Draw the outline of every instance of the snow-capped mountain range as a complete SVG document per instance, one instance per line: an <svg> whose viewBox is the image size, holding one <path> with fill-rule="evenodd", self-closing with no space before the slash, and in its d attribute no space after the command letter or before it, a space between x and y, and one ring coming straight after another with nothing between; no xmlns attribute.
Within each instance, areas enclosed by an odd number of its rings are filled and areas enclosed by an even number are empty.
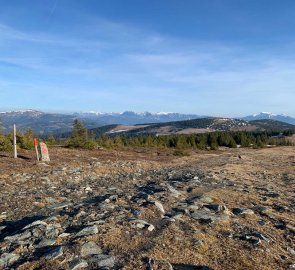
<svg viewBox="0 0 295 270"><path fill-rule="evenodd" d="M105 125L115 124L130 125L152 123L157 123L181 121L209 117L192 114L185 114L169 112L142 112L138 113L130 111L127 111L119 113L115 112L107 113L93 111L87 112L81 112L70 114L47 113L45 112L34 110L17 110L15 111L6 111L0 112L0 123L6 133L10 131L13 124L17 125L18 129L24 131L30 128L37 134L60 133L66 132L71 130L73 121L77 119L84 121L86 127L90 129ZM255 114L240 118L240 119L248 121L256 120L269 119L280 121L295 125L295 118L281 114L275 114L263 112L264 113Z"/></svg>
<svg viewBox="0 0 295 270"><path fill-rule="evenodd" d="M295 125L295 118L293 118L284 114L274 114L270 112L262 112L260 113L251 115L244 117L241 118L241 119L249 121L257 120L270 119L278 121L284 122Z"/></svg>

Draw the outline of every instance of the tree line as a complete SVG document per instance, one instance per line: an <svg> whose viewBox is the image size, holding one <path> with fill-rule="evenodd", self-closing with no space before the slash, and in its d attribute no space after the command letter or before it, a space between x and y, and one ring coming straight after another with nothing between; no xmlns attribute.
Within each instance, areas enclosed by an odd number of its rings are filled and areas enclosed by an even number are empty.
<svg viewBox="0 0 295 270"><path fill-rule="evenodd" d="M242 147L252 147L257 148L264 147L268 145L293 145L286 137L294 134L294 130L288 130L283 132L275 131L252 132L246 131L237 131L213 132L209 133L185 135L179 134L161 136L151 135L103 135L97 136L93 133L88 131L82 121L75 120L73 124L73 129L71 135L67 138L55 138L52 134L42 139L49 145L59 144L70 148L95 149L99 147L109 148L136 147L173 148L180 154L189 149L208 149L215 150L222 146L231 148ZM34 147L33 142L34 135L31 129L24 133L17 131L17 139L18 147L24 149L31 149ZM12 146L13 136L12 132L6 135L0 131L0 151L12 151Z"/></svg>

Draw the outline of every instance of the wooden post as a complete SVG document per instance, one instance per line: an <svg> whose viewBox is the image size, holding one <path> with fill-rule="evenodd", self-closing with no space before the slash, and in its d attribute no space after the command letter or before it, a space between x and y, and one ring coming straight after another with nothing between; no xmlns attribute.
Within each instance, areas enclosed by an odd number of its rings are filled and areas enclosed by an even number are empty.
<svg viewBox="0 0 295 270"><path fill-rule="evenodd" d="M39 161L39 154L38 149L37 140L38 139L34 138L34 143L36 154L37 161Z"/></svg>
<svg viewBox="0 0 295 270"><path fill-rule="evenodd" d="M13 143L14 157L16 160L17 156L17 151L16 136L16 126L14 123L13 128Z"/></svg>

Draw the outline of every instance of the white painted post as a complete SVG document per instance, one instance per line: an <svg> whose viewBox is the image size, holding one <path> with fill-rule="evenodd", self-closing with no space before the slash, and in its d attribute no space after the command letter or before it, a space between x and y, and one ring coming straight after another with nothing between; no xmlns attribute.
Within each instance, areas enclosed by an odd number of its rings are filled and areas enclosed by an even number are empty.
<svg viewBox="0 0 295 270"><path fill-rule="evenodd" d="M17 151L16 136L16 126L14 123L13 128L13 142L14 156L15 160L17 157Z"/></svg>
<svg viewBox="0 0 295 270"><path fill-rule="evenodd" d="M37 140L38 139L34 138L34 143L35 149L37 160L38 162L39 160L39 156L38 149Z"/></svg>

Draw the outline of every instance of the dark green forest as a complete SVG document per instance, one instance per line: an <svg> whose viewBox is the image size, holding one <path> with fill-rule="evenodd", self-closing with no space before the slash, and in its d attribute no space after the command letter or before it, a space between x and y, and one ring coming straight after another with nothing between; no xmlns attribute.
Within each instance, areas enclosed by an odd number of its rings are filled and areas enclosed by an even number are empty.
<svg viewBox="0 0 295 270"><path fill-rule="evenodd" d="M141 147L158 148L171 148L179 151L192 149L215 150L221 147L227 147L231 148L242 147L247 147L260 148L269 145L292 145L287 136L292 136L295 132L294 130L276 131L261 131L257 132L241 131L234 132L230 131L185 135L167 135L163 136L149 135L109 135L107 136L102 133L98 135L93 132L89 132L81 121L75 120L73 124L73 132L66 137L55 138L52 134L44 138L38 138L44 141L49 145L59 145L71 148L92 149L96 149L100 147L107 148ZM18 132L17 137L18 147L24 149L31 149L34 147L33 142L34 135L31 129L24 133ZM12 132L5 136L0 130L0 151L12 151Z"/></svg>

